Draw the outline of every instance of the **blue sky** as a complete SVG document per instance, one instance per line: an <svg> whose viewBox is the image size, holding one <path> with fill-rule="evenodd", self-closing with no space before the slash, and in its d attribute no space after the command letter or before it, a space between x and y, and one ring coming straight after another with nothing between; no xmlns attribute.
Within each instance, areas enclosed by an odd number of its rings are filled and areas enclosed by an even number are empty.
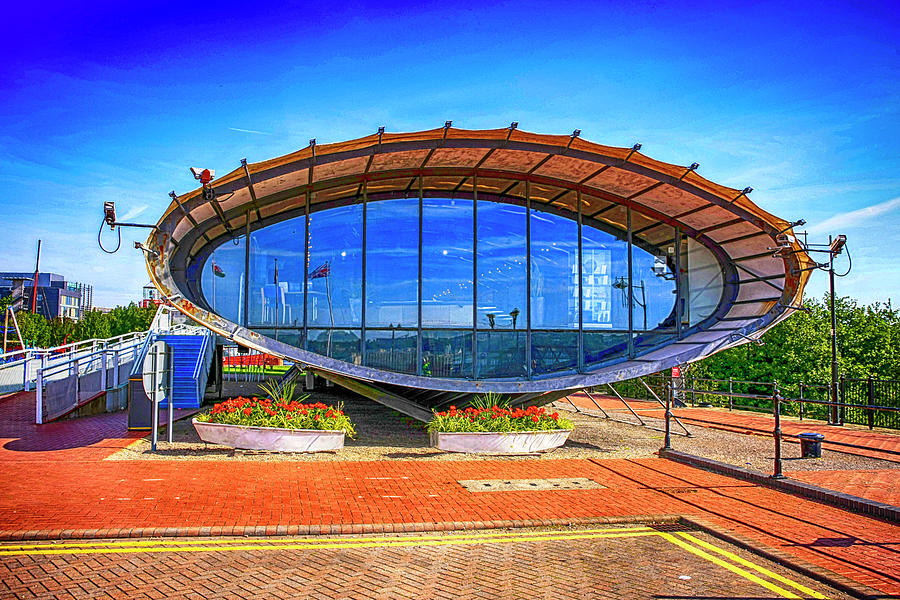
<svg viewBox="0 0 900 600"><path fill-rule="evenodd" d="M115 200L120 218L155 223L168 203L167 192L193 189L189 165L229 172L245 157L253 163L305 147L311 137L324 144L369 134L382 124L390 131L430 129L449 119L464 128L494 128L519 120L522 130L566 134L579 127L588 140L623 147L640 141L648 156L680 164L699 162L701 175L736 188L753 186L753 201L785 219L805 218L816 241L834 232L847 234L853 258L853 273L838 283L838 293L868 302L900 299L900 267L893 255L900 242L900 21L892 4L767 2L533 3L267 3L205 5L158 2L74 4L7 7L0 29L0 179L3 183L0 270L30 270L38 238L43 239L42 268L95 286L95 304L109 306L138 299L147 278L140 253L130 244L146 232L125 229L122 248L115 256L101 253L96 241L103 200ZM821 272L813 277L809 293L820 297L828 282Z"/></svg>

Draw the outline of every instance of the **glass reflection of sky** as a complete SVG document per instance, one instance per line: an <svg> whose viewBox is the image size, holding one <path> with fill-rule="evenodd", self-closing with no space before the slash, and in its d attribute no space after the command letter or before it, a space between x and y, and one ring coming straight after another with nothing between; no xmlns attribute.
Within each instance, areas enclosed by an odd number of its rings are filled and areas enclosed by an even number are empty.
<svg viewBox="0 0 900 600"><path fill-rule="evenodd" d="M578 323L578 228L575 220L533 209L531 213L531 299L532 357L526 362L524 352L528 324L526 210L523 206L484 201L477 202L477 263L474 243L475 203L467 199L423 198L422 202L422 328L432 329L423 345L423 370L436 376L471 377L475 357L479 377L520 377L530 369L535 375L573 369L577 361L577 335ZM337 353L339 344L320 328L338 328L352 339L339 345L343 360L360 363L363 289L363 205L355 203L310 214L309 257L304 261L305 217L301 216L252 232L250 248L250 326L289 328L303 327L303 279L308 274L306 301L308 328L318 328L309 350ZM366 206L366 327L373 329L364 342L373 354L365 362L394 371L415 372L415 346L401 330L418 327L419 198L372 201ZM620 236L592 227L587 219L582 229L582 320L586 332L584 364L593 364L622 355L628 325L627 284L627 242ZM674 252L664 244L653 252L633 246L633 276L636 302L632 312L635 330L647 329L672 328L675 284L671 263ZM238 324L243 320L244 240L219 246L202 267L203 295L213 310ZM472 328L473 301L477 290L478 357L471 356L471 333L449 331ZM309 276L322 268L328 276Z"/></svg>

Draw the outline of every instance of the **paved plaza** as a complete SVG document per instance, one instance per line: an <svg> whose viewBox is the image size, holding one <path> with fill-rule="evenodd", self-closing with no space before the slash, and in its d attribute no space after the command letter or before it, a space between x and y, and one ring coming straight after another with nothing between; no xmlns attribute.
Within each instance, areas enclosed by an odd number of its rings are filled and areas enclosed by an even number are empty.
<svg viewBox="0 0 900 600"><path fill-rule="evenodd" d="M889 522L653 456L615 459L542 457L480 460L422 460L398 457L392 460L267 461L223 456L215 460L108 460L141 437L125 430L123 414L103 415L37 427L29 422L30 396L23 394L0 400L0 531L4 594L64 597L298 597L511 597L817 597L768 576L761 578L794 596L773 590L685 547L685 543L759 577L760 572L681 535L686 534L831 598L851 593L876 597L900 595L900 526ZM592 489L482 492L467 491L460 481L491 479L548 479L585 477L601 485ZM889 499L896 493L896 478L884 477L878 485ZM578 539L576 529L617 529ZM518 539L542 527L539 541ZM616 527L644 528L631 537ZM392 542L398 534L409 537L414 541ZM832 476L811 472L825 482ZM87 542L98 546L60 546ZM153 545L120 546L127 542Z"/></svg>

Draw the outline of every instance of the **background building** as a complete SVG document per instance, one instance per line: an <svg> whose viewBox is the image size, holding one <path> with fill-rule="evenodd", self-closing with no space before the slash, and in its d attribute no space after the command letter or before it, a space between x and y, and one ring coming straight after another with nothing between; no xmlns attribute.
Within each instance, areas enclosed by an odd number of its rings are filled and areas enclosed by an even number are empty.
<svg viewBox="0 0 900 600"><path fill-rule="evenodd" d="M35 274L26 272L0 272L0 297L14 296L14 308L30 310L34 301L35 312L49 319L59 317L77 320L92 308L92 285L66 281L64 276L54 273L38 272L37 277L37 286L35 290Z"/></svg>

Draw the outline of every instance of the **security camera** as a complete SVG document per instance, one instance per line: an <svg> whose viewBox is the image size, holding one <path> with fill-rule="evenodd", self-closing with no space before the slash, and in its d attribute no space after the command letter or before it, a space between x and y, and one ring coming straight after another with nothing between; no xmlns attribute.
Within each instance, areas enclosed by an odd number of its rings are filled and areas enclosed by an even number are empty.
<svg viewBox="0 0 900 600"><path fill-rule="evenodd" d="M110 201L105 202L103 207L104 211L104 219L105 223L109 225L111 229L115 229L116 218L115 203Z"/></svg>
<svg viewBox="0 0 900 600"><path fill-rule="evenodd" d="M190 167L190 171L196 180L200 180L203 185L205 185L213 179L215 175L215 171L210 169L206 169L194 167Z"/></svg>

